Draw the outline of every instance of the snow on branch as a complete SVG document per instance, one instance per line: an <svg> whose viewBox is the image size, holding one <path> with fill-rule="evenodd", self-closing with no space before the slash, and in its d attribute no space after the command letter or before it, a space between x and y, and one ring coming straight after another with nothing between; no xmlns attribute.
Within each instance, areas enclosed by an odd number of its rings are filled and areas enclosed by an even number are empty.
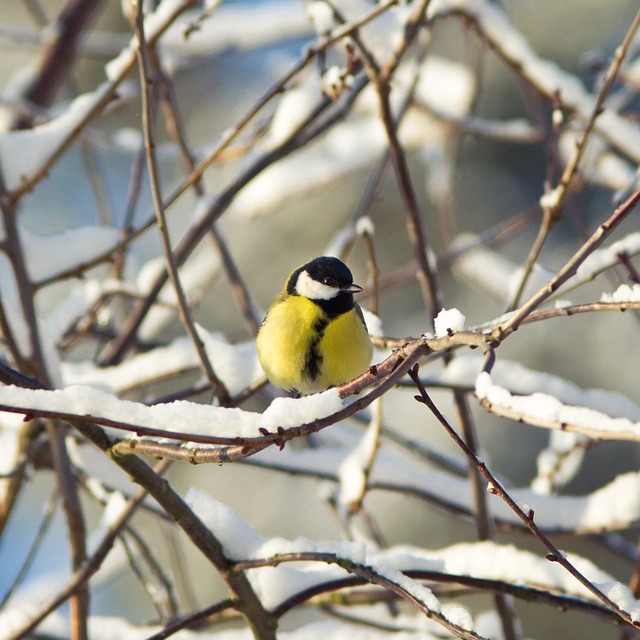
<svg viewBox="0 0 640 640"><path fill-rule="evenodd" d="M494 384L489 373L483 372L478 375L475 386L475 394L483 407L497 415L543 428L574 432L598 439L640 441L640 422L626 418L609 416L600 411L581 406L564 404L552 395L541 393L534 393L530 395L513 395L505 388Z"/></svg>
<svg viewBox="0 0 640 640"><path fill-rule="evenodd" d="M329 416L344 408L337 389L302 399L276 398L270 408L261 413L248 412L237 408L215 407L183 401L148 406L138 403L119 399L112 395L87 386L75 386L53 391L24 389L18 387L6 386L0 389L0 406L2 410L29 415L53 416L69 420L86 420L100 425L158 436L182 436L193 441L207 441L213 444L229 444L240 438L258 438L265 431L284 429Z"/></svg>
<svg viewBox="0 0 640 640"><path fill-rule="evenodd" d="M638 551L618 533L640 528L640 473L633 467L640 434L640 400L637 396L640 233L636 229L640 128L636 117L639 13L618 6L599 24L595 10L584 18L585 38L563 38L563 52L537 34L552 13L521 3L516 23L492 0L312 0L273 0L249 5L221 0L102 3L106 25L117 25L118 33L97 32L84 16L90 0L79 0L59 10L39 2L25 3L24 24L0 18L0 39L20 44L20 56L6 48L8 81L1 86L0 185L0 634L11 640L32 635L70 638L227 636L234 639L381 638L393 633L429 640L445 637L517 640L541 635L521 612L531 601L553 616L560 638L584 612L604 623L640 628ZM285 286L287 274L316 255L334 255L347 263L362 290L355 295L375 347L374 362L351 381L307 397L285 397L267 382L256 355L256 336L270 300L299 295ZM347 347L334 354L330 336L350 318L323 301L309 304L300 362L306 371L350 355ZM121 611L101 589L115 574L126 577L117 594L137 604L135 617ZM63 22L70 37L61 63L46 37ZM27 84L35 77L56 93L46 104L31 100ZM613 451L603 466L593 451ZM576 25L556 26L565 37Z"/></svg>
<svg viewBox="0 0 640 640"><path fill-rule="evenodd" d="M534 51L525 37L513 25L501 7L487 0L434 0L429 7L429 17L433 19L453 13L459 13L473 20L478 29L500 56L515 69L519 75L551 100L557 98L562 106L574 114L584 122L590 118L593 112L596 99L576 76L562 69L555 63L541 57ZM595 131L610 145L636 164L640 162L640 127L613 109L606 108L599 115L595 123Z"/></svg>

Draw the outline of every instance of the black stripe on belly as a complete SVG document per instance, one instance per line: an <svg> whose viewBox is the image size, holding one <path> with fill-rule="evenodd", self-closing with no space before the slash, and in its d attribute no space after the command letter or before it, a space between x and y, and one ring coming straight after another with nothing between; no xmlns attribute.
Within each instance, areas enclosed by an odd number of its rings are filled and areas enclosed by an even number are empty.
<svg viewBox="0 0 640 640"><path fill-rule="evenodd" d="M303 377L311 381L315 381L320 373L320 369L323 358L319 351L319 344L322 339L329 320L325 318L321 318L316 320L313 326L314 335L310 342L305 356L305 360L303 372Z"/></svg>

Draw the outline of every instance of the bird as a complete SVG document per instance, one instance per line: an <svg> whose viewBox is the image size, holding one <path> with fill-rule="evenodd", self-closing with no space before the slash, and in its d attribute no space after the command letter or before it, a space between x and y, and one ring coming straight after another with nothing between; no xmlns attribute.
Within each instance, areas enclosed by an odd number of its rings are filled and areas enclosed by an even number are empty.
<svg viewBox="0 0 640 640"><path fill-rule="evenodd" d="M371 362L373 348L361 308L354 300L354 293L362 292L362 287L354 283L351 271L340 259L321 255L294 270L287 279L282 290L273 300L258 333L256 343L259 360L270 382L275 386L304 395L315 393L348 381L365 371Z"/></svg>

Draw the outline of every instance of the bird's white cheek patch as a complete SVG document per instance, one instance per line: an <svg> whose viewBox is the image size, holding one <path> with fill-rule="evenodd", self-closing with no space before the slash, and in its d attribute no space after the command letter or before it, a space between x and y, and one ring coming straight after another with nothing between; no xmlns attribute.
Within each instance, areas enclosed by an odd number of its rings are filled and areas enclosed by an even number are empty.
<svg viewBox="0 0 640 640"><path fill-rule="evenodd" d="M306 270L301 272L297 279L296 288L297 293L304 297L315 300L328 300L338 295L339 289L331 287L312 279Z"/></svg>

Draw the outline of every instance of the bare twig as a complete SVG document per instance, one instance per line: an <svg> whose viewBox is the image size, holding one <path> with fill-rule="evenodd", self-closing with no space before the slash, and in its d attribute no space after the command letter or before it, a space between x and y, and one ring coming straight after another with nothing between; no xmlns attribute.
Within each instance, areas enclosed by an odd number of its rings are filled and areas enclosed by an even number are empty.
<svg viewBox="0 0 640 640"><path fill-rule="evenodd" d="M397 127L390 103L390 80L402 57L415 38L422 23L429 4L429 0L423 0L415 8L412 17L407 23L403 40L397 46L389 60L380 69L370 54L364 56L366 67L377 92L381 118L387 135L391 160L402 199L405 207L407 230L418 265L418 278L425 303L432 318L442 306L434 256L426 238L423 227L422 216L413 184L406 156L398 138Z"/></svg>
<svg viewBox="0 0 640 640"><path fill-rule="evenodd" d="M58 501L57 488L50 496L45 503L42 518L36 530L33 542L30 547L19 570L14 579L0 600L0 610L4 608L28 572L39 550L45 536L51 524Z"/></svg>
<svg viewBox="0 0 640 640"><path fill-rule="evenodd" d="M560 217L569 186L577 171L589 138L593 131L596 120L602 111L605 100L612 88L620 68L637 30L640 25L640 11L638 11L621 44L617 49L595 101L591 115L577 140L574 152L566 165L558 184L551 192L544 195L543 218L541 227L527 258L521 279L515 297L507 309L512 310L518 303L534 264L538 257L553 225Z"/></svg>
<svg viewBox="0 0 640 640"><path fill-rule="evenodd" d="M9 194L11 201L16 201L34 189L35 185L48 175L51 169L86 127L88 123L101 113L116 96L117 88L134 68L136 63L136 52L134 48L130 48L129 54L121 60L117 70L109 82L95 91L90 108L80 117L60 141L57 147L50 152L41 162L36 171L31 176L26 176L18 186ZM148 45L153 45L169 27L179 15L195 3L195 0L182 0L171 5L171 10L163 13L161 22L156 22L153 37L149 39Z"/></svg>
<svg viewBox="0 0 640 640"><path fill-rule="evenodd" d="M66 601L79 589L86 585L90 577L96 573L113 547L116 537L126 524L146 497L148 492L144 489L140 489L121 512L118 517L114 519L96 550L82 567L77 569L67 584L47 602L20 627L14 628L6 640L18 640L26 636L36 629L42 620ZM164 461L157 465L156 470L160 474L171 463Z"/></svg>
<svg viewBox="0 0 640 640"><path fill-rule="evenodd" d="M458 585L466 589L487 590L511 595L524 601L550 605L565 611L572 610L590 613L615 624L619 624L619 617L606 606L571 595L559 594L539 587L452 573L411 569L402 572L413 579L428 581L433 591L440 585ZM363 592L352 588L367 582L363 578L354 575L318 585L297 593L277 606L277 612L282 615L302 603L310 600L322 606L326 601L321 597L326 592L329 598L333 598L336 590L345 588L351 590L341 595L340 604L344 606L370 604L379 601L387 602L396 595L385 591L377 595L369 590ZM282 562L323 561L326 554L308 552L282 554L269 558L259 558L254 560L238 562L238 567L246 570L266 566L276 566Z"/></svg>
<svg viewBox="0 0 640 640"><path fill-rule="evenodd" d="M416 399L427 407L445 429L457 445L483 476L487 480L489 492L500 497L545 547L548 551L547 559L551 562L557 562L600 601L614 612L623 620L632 626L640 629L640 622L634 620L630 614L622 609L589 580L571 563L563 552L557 548L535 523L533 510L526 513L511 497L498 480L491 472L485 463L478 459L451 426L430 398L420 380L416 366L408 372L420 394Z"/></svg>
<svg viewBox="0 0 640 640"><path fill-rule="evenodd" d="M43 107L50 107L60 87L66 80L76 59L79 38L83 36L89 25L101 8L102 2L94 0L68 0L57 18L44 47L36 64L33 77L22 93L23 99L30 103ZM20 129L28 123L19 121L16 123Z"/></svg>
<svg viewBox="0 0 640 640"><path fill-rule="evenodd" d="M218 401L223 405L228 403L228 392L214 371L205 349L204 344L196 329L180 279L177 266L169 236L161 192L160 179L155 153L155 144L153 136L151 93L152 86L149 75L149 65L148 52L144 32L144 18L142 10L142 3L139 3L135 23L137 36L139 43L138 55L141 80L143 109L142 115L147 161L151 183L151 188L157 219L157 225L161 236L167 270L178 301L178 308L181 320L195 348L203 370Z"/></svg>
<svg viewBox="0 0 640 640"><path fill-rule="evenodd" d="M365 582L380 586L405 600L419 611L442 626L457 637L467 639L479 639L483 638L473 631L466 630L449 620L441 613L430 608L426 602L393 577L388 576L389 572L364 564L354 562L335 553L319 552L301 552L299 553L283 553L278 555L282 562L321 562L329 564L336 564L349 573L356 576ZM274 559L261 559L254 561L238 562L236 566L245 570L261 566L268 566L274 563ZM279 605L283 612L290 608L290 602ZM316 593L323 591L323 586Z"/></svg>
<svg viewBox="0 0 640 640"><path fill-rule="evenodd" d="M231 599L225 599L203 609L188 615L181 616L174 620L160 631L146 638L146 640L165 640L181 630L199 626L208 618L233 610L234 604Z"/></svg>
<svg viewBox="0 0 640 640"><path fill-rule="evenodd" d="M74 571L80 570L84 565L87 559L87 535L83 512L80 501L77 480L73 472L65 441L65 426L52 420L47 420L45 424L57 479L58 487L61 497L66 520L72 567ZM81 583L70 597L71 612L71 640L84 640L88 637L87 628L89 612L90 595L87 583Z"/></svg>
<svg viewBox="0 0 640 640"><path fill-rule="evenodd" d="M500 344L505 338L516 330L529 315L535 309L548 299L558 288L577 272L578 268L585 260L635 208L640 199L640 189L629 196L626 201L619 206L607 220L601 223L591 236L554 276L551 280L513 313L504 324L502 324L494 330L491 337L495 345Z"/></svg>
<svg viewBox="0 0 640 640"><path fill-rule="evenodd" d="M233 293L247 325L250 335L256 336L262 320L257 313L255 304L251 298L249 291L219 226L214 221L209 229L210 236L219 254ZM172 82L164 70L159 56L154 55L153 60L157 72L160 77L161 96L165 114L165 120L168 132L179 148L183 167L187 173L191 173L195 166L194 156L187 145L185 129L178 110L178 103ZM192 185L197 197L202 197L205 192L202 180L195 180Z"/></svg>

